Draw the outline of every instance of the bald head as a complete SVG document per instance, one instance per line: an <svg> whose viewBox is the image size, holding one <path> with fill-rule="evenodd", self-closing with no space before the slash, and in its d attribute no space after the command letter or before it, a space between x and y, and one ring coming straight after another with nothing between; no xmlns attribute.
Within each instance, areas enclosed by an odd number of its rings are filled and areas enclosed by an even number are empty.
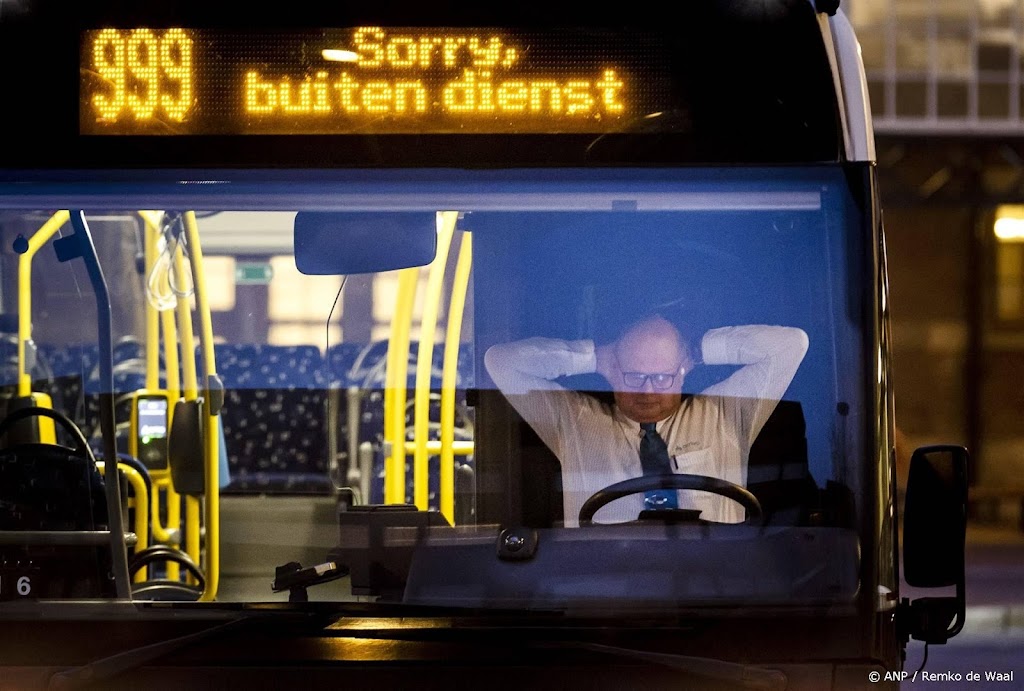
<svg viewBox="0 0 1024 691"><path fill-rule="evenodd" d="M654 316L635 323L626 329L615 344L614 353L621 379L615 389L615 400L621 411L628 417L638 422L657 422L670 416L680 404L682 380L691 363L685 341L672 323L660 316Z"/></svg>
<svg viewBox="0 0 1024 691"><path fill-rule="evenodd" d="M687 364L686 349L682 336L672 323L660 316L653 316L633 324L625 330L616 343L616 356L623 371L633 370L634 366L639 368L633 371L651 372L658 371L665 365L676 368ZM653 364L656 368L650 369Z"/></svg>

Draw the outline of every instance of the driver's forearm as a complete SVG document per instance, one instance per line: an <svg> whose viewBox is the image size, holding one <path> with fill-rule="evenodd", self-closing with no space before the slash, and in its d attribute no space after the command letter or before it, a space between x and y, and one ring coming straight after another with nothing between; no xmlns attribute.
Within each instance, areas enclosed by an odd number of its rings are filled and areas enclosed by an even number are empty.
<svg viewBox="0 0 1024 691"><path fill-rule="evenodd" d="M807 352L809 338L801 329L790 327L753 325L721 328L709 331L703 340L704 361L708 364L743 365L725 380L708 387L703 394L778 401L784 394ZM754 436L763 420L759 416L766 417L772 410L767 409L758 411L748 422L750 434Z"/></svg>
<svg viewBox="0 0 1024 691"><path fill-rule="evenodd" d="M530 390L558 388L552 381L562 376L594 372L596 367L596 357L593 340L566 341L555 339L538 337L492 346L485 354L485 367L497 386L507 393L524 393Z"/></svg>
<svg viewBox="0 0 1024 691"><path fill-rule="evenodd" d="M724 327L710 330L704 335L701 346L703 363L714 365L748 365L772 359L779 356L794 355L797 362L801 360L808 347L808 338L804 331L795 327L764 325L746 325L740 326Z"/></svg>

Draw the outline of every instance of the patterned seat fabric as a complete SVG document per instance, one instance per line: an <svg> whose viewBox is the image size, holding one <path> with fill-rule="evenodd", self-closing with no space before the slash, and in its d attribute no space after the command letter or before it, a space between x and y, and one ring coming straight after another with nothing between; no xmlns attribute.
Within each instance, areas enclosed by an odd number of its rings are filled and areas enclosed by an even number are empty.
<svg viewBox="0 0 1024 691"><path fill-rule="evenodd" d="M87 414L83 383L97 366L98 358L98 347L94 344L75 344L67 346L60 346L41 344L39 348L39 359L45 362L50 375L49 382L35 381L32 389L44 391L50 395L54 409L63 412L79 426L88 439L92 425L87 424ZM59 442L69 446L73 443L66 437L64 431L59 425L56 430ZM97 422L94 414L91 421L94 426Z"/></svg>
<svg viewBox="0 0 1024 691"><path fill-rule="evenodd" d="M217 370L226 391L221 417L231 481L222 491L231 494L280 494L329 493L332 489L328 424L335 425L339 484L345 484L350 437L347 390L353 386L360 391L358 442L371 442L374 455L370 502L383 503L383 442L384 384L387 341L376 341L368 344L344 343L332 345L324 356L316 346L280 346L260 344L216 344L215 351ZM50 360L59 397L68 404L63 408L78 422L87 436L98 436L98 375L96 346L53 349ZM144 354L137 344L121 343L115 348L114 391L120 395L145 387ZM457 380L456 440L472 440L472 421L464 392L474 384L473 352L464 346L459 353ZM439 439L440 397L443 357L443 343L434 348L431 377L430 439ZM414 429L414 396L418 343L410 344L407 384L407 438L412 440ZM429 503L437 508L439 457L430 458ZM413 499L413 471L410 453L406 471L407 501ZM123 405L118 408L118 421L127 421L129 411ZM457 462L472 464L472 456L457 456ZM83 371L86 384L83 398Z"/></svg>
<svg viewBox="0 0 1024 691"><path fill-rule="evenodd" d="M130 419L130 399L124 395L146 388L146 363L144 346L136 340L126 340L114 345L112 376L115 401L115 419L119 426L118 441L118 452L127 453L128 423ZM83 432L92 442L94 446L100 446L100 395L101 391L98 350L96 346L87 347L88 357L82 360L90 364L85 380L83 405L84 411L80 424ZM160 385L165 385L162 377Z"/></svg>
<svg viewBox="0 0 1024 691"><path fill-rule="evenodd" d="M316 346L277 346L257 344L215 345L217 368L225 388L225 401L222 415L231 481L223 491L227 493L323 493L331 490L328 468L326 421L326 379L323 358Z"/></svg>

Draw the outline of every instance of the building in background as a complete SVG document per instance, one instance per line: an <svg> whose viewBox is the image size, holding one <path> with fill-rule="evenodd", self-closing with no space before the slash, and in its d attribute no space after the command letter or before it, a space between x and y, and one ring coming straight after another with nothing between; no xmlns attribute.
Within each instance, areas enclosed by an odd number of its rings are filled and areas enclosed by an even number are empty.
<svg viewBox="0 0 1024 691"><path fill-rule="evenodd" d="M884 204L892 303L897 422L910 448L937 440L960 439L973 452L972 477L976 517L1024 522L1024 222L1024 2L1018 0L845 0L842 6L859 34L866 68L878 146L880 188Z"/></svg>

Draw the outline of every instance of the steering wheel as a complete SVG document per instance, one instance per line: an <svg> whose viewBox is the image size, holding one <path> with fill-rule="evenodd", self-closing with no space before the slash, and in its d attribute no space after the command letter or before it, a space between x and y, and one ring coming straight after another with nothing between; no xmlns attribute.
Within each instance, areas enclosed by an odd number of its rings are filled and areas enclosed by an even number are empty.
<svg viewBox="0 0 1024 691"><path fill-rule="evenodd" d="M748 489L723 479L700 475L688 474L665 474L636 477L610 485L594 493L582 506L579 513L579 522L580 526L593 525L592 519L600 508L617 499L639 493L655 490L677 490L681 489L706 491L726 497L740 503L747 511L746 525L757 525L761 523L763 514L760 502Z"/></svg>

